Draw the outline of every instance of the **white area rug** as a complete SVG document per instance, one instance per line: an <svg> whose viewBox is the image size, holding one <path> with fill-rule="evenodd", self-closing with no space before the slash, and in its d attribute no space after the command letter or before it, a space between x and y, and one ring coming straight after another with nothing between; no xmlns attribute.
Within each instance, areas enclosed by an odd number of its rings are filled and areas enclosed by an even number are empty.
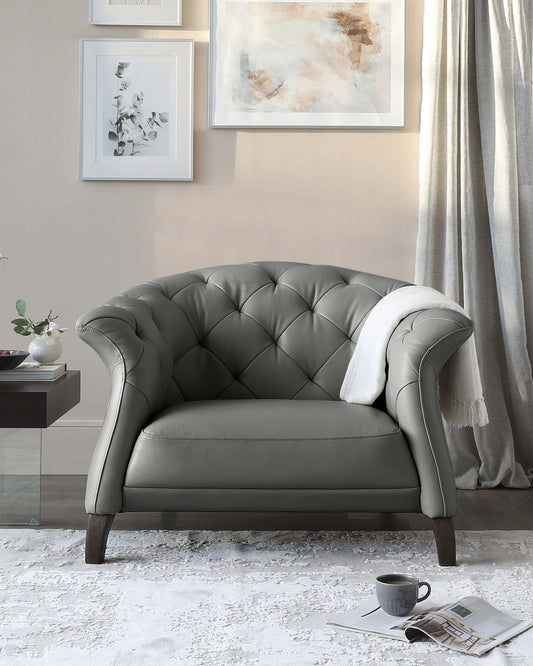
<svg viewBox="0 0 533 666"><path fill-rule="evenodd" d="M83 531L43 530L0 530L0 663L15 666L23 664L143 666L175 664L182 666L308 666L368 664L392 665L403 664L473 664L477 657L460 655L425 641L409 645L366 635L338 632L325 624L328 616L351 608L373 593L375 576L387 572L405 572L429 581L433 587L433 601L442 603L468 595L478 595L517 617L533 617L533 532L458 532L459 568L438 568L431 532L356 532L352 533L260 532L110 532L107 563L99 566L83 564ZM533 629L483 657L483 664L533 664Z"/></svg>

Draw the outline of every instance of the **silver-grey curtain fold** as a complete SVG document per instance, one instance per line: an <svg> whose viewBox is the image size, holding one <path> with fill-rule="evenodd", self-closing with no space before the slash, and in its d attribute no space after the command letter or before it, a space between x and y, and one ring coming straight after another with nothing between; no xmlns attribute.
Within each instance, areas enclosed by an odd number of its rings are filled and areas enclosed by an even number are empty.
<svg viewBox="0 0 533 666"><path fill-rule="evenodd" d="M423 82L420 143L420 191L416 273L416 282L436 288L463 305L474 321L481 377L490 423L483 428L447 430L459 488L491 487L500 484L513 487L528 487L527 469L533 467L533 386L531 362L533 347L533 187L532 47L533 0L426 0L424 21Z"/></svg>

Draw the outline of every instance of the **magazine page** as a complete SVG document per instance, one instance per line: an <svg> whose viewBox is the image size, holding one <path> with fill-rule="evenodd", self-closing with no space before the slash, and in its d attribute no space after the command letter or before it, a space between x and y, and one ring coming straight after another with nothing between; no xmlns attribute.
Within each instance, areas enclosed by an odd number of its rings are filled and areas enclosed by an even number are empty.
<svg viewBox="0 0 533 666"><path fill-rule="evenodd" d="M532 626L533 622L512 617L500 611L487 602L477 597L465 597L456 602L448 604L440 608L410 618L407 624L403 619L391 628L395 631L400 630L405 632L407 637L412 641L419 630L443 646L463 652L479 656Z"/></svg>
<svg viewBox="0 0 533 666"><path fill-rule="evenodd" d="M401 618L386 614L380 607L375 598L365 601L355 609L336 616L326 623L337 628L376 634L407 642L414 640L420 636L415 634L412 638L406 637L405 628L411 626L409 620L416 618L420 619L422 613L434 607L428 601L418 604L416 613Z"/></svg>

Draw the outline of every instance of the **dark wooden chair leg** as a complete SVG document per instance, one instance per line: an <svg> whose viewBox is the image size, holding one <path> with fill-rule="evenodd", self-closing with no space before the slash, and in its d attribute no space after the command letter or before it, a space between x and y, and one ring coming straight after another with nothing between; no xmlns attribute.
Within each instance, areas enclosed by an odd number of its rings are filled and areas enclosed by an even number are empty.
<svg viewBox="0 0 533 666"><path fill-rule="evenodd" d="M112 524L115 516L113 515L99 515L89 514L86 534L85 561L88 564L100 564L104 562L108 536Z"/></svg>
<svg viewBox="0 0 533 666"><path fill-rule="evenodd" d="M456 566L456 546L454 525L452 518L436 518L432 520L433 530L437 548L438 560L440 566Z"/></svg>

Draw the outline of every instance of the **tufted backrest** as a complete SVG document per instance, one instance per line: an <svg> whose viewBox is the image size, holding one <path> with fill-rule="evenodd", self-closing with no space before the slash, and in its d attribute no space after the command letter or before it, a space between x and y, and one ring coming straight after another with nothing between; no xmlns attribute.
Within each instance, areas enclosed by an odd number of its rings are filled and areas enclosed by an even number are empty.
<svg viewBox="0 0 533 666"><path fill-rule="evenodd" d="M277 262L258 262L249 264L208 268L167 277L134 287L121 297L138 299L145 302L164 343L170 346L173 362L167 403L188 400L246 398L319 399L339 399L340 387L365 317L382 297L405 283L391 279L337 267Z"/></svg>

